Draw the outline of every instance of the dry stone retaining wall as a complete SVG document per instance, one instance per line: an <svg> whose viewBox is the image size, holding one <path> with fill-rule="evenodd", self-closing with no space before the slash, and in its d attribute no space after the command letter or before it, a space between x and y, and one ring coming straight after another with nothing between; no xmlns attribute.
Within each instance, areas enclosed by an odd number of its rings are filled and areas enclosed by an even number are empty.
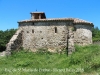
<svg viewBox="0 0 100 75"><path fill-rule="evenodd" d="M94 41L93 44L95 44L100 45L100 40L98 41Z"/></svg>
<svg viewBox="0 0 100 75"><path fill-rule="evenodd" d="M10 40L8 44L7 45L5 53L6 52L5 54L8 55L10 54L12 50L16 50L20 48L22 45L22 30L23 29L19 28Z"/></svg>

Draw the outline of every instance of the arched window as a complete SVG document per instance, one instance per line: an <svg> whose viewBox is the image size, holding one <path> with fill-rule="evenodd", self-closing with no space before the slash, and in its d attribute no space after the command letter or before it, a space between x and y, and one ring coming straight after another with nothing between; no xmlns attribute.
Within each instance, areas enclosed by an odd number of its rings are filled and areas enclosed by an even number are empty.
<svg viewBox="0 0 100 75"><path fill-rule="evenodd" d="M57 33L57 27L53 28L55 29L55 33Z"/></svg>

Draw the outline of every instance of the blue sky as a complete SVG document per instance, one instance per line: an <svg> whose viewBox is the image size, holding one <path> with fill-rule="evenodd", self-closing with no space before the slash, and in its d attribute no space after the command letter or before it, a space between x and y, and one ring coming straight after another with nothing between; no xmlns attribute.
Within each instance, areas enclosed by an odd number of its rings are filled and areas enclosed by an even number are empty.
<svg viewBox="0 0 100 75"><path fill-rule="evenodd" d="M68 17L68 18L70 17L83 19L94 23L94 25L99 27L100 29L100 0L0 0L0 30L5 30L13 28L18 28L18 24L17 21L28 19L30 19L31 18L30 13L31 12L33 12L37 10L38 11L44 11L46 14L47 18L63 18Z"/></svg>

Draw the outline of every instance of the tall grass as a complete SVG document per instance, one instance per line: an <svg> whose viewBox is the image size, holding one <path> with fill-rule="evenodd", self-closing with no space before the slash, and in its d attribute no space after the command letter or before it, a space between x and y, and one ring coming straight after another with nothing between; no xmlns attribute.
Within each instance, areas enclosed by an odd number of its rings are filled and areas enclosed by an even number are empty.
<svg viewBox="0 0 100 75"><path fill-rule="evenodd" d="M92 45L88 46L80 47L82 46L76 46L76 52L75 52L71 55L67 56L66 53L64 54L49 53L49 52L44 53L40 51L36 53L29 52L24 50L20 50L19 52L13 52L11 56L5 57L0 57L0 75L91 75L91 74L93 75L100 74L100 46L96 45Z"/></svg>

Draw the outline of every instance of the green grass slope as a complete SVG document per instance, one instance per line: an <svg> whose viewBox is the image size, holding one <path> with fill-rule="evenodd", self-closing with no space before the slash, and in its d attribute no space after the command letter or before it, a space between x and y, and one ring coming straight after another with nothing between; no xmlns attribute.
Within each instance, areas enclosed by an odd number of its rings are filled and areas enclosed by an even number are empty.
<svg viewBox="0 0 100 75"><path fill-rule="evenodd" d="M60 54L44 53L34 53L23 50L22 50L18 52L12 52L14 53L10 56L6 57L0 57L0 75L99 75L100 73L100 46L98 45L92 45L83 47L76 46L76 52L71 55L67 56L66 54Z"/></svg>

